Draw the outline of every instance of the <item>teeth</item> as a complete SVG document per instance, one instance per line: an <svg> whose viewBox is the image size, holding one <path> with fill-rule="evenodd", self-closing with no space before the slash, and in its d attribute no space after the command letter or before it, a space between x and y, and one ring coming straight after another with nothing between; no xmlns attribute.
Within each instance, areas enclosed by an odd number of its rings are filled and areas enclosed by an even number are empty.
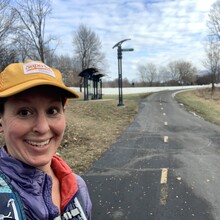
<svg viewBox="0 0 220 220"><path fill-rule="evenodd" d="M48 144L50 140L49 140L42 142L36 142L28 140L26 140L27 143L34 146L39 147L40 147L44 146Z"/></svg>

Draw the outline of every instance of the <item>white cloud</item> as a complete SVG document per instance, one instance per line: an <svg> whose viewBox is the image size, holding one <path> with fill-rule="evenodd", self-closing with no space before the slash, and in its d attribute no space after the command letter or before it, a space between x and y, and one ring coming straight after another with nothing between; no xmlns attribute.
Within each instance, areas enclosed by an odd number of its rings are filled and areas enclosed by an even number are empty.
<svg viewBox="0 0 220 220"><path fill-rule="evenodd" d="M206 25L207 15L214 0L205 1L203 0L150 0L109 0L105 1L99 0L83 0L79 1L69 0L52 0L53 13L46 27L48 33L58 37L62 40L62 44L57 52L64 54L73 54L72 38L73 34L81 23L85 24L98 34L102 42L103 50L106 54L107 61L109 65L108 73L113 79L117 77L117 50L111 48L119 41L127 38L131 38L131 40L123 43L122 47L130 47L134 48L134 52L123 53L123 72L126 72L126 77L131 80L136 78L137 70L136 66L141 63L150 62L160 65L165 65L170 61L179 59L190 60L196 67L201 68L201 61L204 53L203 48L204 40L207 34Z"/></svg>

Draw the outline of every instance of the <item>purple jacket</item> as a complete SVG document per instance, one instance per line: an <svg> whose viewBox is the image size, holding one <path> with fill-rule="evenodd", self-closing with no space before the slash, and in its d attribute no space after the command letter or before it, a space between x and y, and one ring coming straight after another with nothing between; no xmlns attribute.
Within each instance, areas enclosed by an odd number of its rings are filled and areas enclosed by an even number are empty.
<svg viewBox="0 0 220 220"><path fill-rule="evenodd" d="M52 199L52 181L50 176L39 170L35 168L25 164L18 160L8 155L6 151L1 146L0 151L0 169L5 175L14 188L19 194L24 205L24 208L27 219L36 220L34 219L52 220L59 216L59 211L57 207L53 204ZM72 201L77 197L80 203L85 215L88 220L91 220L91 208L92 206L87 187L83 179L79 176L75 174L69 174L69 178L67 180L66 174L63 178L63 182L61 184L61 191L63 185L68 185L69 183L70 188L75 187L74 195L68 194L71 190L66 189L61 196L68 198L63 203L63 207L61 210L61 216L72 208ZM60 158L56 162L56 167L59 168L66 167L70 169ZM73 179L76 182L69 182ZM0 206L1 204L1 196L0 198ZM74 217L68 219L76 219Z"/></svg>

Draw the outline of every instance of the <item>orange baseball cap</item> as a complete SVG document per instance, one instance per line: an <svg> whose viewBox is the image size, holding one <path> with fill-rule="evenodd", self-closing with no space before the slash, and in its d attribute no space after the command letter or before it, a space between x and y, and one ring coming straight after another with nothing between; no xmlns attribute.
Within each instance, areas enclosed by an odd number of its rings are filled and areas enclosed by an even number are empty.
<svg viewBox="0 0 220 220"><path fill-rule="evenodd" d="M78 98L79 94L72 89L65 86L63 82L61 72L56 69L50 67L43 63L39 61L28 60L23 63L13 63L7 66L0 74L0 98L11 96L21 92L30 88L42 85L48 85L57 87L64 91L66 98Z"/></svg>

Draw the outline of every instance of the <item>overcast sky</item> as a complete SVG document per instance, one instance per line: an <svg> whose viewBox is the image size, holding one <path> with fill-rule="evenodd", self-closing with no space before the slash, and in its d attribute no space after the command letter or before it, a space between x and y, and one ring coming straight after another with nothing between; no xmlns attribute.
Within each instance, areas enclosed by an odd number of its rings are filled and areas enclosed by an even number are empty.
<svg viewBox="0 0 220 220"><path fill-rule="evenodd" d="M195 67L202 69L203 67L201 62L204 57L204 42L207 36L207 28L206 23L211 6L216 0L92 0L52 0L53 13L47 24L47 32L57 37L62 43L57 50L57 53L65 55L73 55L73 49L72 40L73 34L81 24L85 24L95 32L99 37L102 43L102 49L105 53L108 66L107 70L110 81L118 77L117 48L111 49L119 41L129 38L130 40L123 43L121 48L134 48L134 52L123 52L123 78L126 77L131 81L138 78L137 66L146 63L151 62L159 66L166 66L169 62L181 59L192 62Z"/></svg>

